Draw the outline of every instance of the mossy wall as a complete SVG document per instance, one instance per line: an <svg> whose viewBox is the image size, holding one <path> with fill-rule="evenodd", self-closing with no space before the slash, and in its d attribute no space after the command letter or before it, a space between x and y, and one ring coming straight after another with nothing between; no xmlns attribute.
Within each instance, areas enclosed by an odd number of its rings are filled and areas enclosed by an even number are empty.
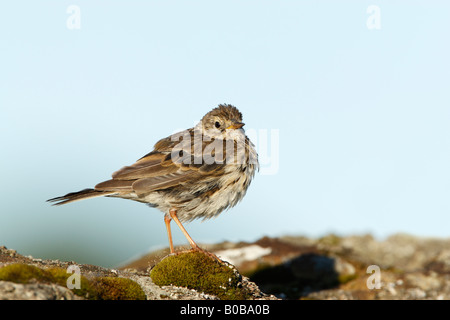
<svg viewBox="0 0 450 320"><path fill-rule="evenodd" d="M80 289L71 289L73 293L86 299L101 300L145 300L146 296L139 285L135 282L127 278L111 277L97 277L92 279L88 279L84 276L80 276ZM31 265L23 264L12 264L0 268L0 280L24 284L31 283L53 283L65 287L67 286L67 280L72 274L61 268L42 269Z"/></svg>

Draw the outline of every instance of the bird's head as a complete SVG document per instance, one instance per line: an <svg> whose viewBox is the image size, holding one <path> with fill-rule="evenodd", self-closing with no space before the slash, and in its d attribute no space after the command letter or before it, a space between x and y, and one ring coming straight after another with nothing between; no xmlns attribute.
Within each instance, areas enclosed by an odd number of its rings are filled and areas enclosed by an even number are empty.
<svg viewBox="0 0 450 320"><path fill-rule="evenodd" d="M244 124L242 121L242 115L240 111L235 107L231 105L226 104L220 105L209 112L201 119L202 128L207 135L216 138L226 139L234 136L237 129L240 134L244 132L243 128Z"/></svg>

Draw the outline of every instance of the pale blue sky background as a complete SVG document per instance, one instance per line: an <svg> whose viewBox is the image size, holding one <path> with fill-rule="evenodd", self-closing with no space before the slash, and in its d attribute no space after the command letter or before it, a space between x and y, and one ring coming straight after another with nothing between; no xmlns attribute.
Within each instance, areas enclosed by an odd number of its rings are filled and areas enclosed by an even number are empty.
<svg viewBox="0 0 450 320"><path fill-rule="evenodd" d="M179 129L190 127L218 103L234 103L242 112L248 130L279 130L279 170L273 175L257 175L242 203L211 221L190 223L186 227L196 242L251 241L264 236L291 234L318 237L331 232L343 235L369 233L380 238L399 232L435 237L450 237L450 80L449 3L443 1L133 1L3 1L0 6L0 126L1 158L0 244L34 256L113 266L153 249L168 246L162 213L139 203L118 199L94 199L59 207L51 207L45 199L89 187L109 178L112 172L133 162L151 150L155 142ZM81 30L69 30L66 25L68 5L78 5L81 11ZM381 11L381 30L369 30L366 25L368 5L378 5ZM188 244L178 228L173 225L174 239L177 244Z"/></svg>

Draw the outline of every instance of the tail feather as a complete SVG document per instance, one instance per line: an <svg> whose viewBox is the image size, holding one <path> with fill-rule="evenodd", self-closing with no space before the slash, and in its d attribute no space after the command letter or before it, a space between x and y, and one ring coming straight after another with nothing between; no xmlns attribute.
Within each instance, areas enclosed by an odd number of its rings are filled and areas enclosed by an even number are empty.
<svg viewBox="0 0 450 320"><path fill-rule="evenodd" d="M110 191L100 191L92 189L85 189L80 191L76 192L69 193L63 196L58 197L47 200L47 202L54 202L53 205L61 205L76 201L81 200L97 197L110 195L118 192Z"/></svg>

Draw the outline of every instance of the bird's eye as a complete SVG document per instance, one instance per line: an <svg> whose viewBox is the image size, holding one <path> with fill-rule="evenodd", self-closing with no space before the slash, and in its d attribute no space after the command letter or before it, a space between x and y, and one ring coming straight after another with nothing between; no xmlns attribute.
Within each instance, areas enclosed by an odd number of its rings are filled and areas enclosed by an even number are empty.
<svg viewBox="0 0 450 320"><path fill-rule="evenodd" d="M215 125L216 128L220 128L221 124L217 121L216 120Z"/></svg>

